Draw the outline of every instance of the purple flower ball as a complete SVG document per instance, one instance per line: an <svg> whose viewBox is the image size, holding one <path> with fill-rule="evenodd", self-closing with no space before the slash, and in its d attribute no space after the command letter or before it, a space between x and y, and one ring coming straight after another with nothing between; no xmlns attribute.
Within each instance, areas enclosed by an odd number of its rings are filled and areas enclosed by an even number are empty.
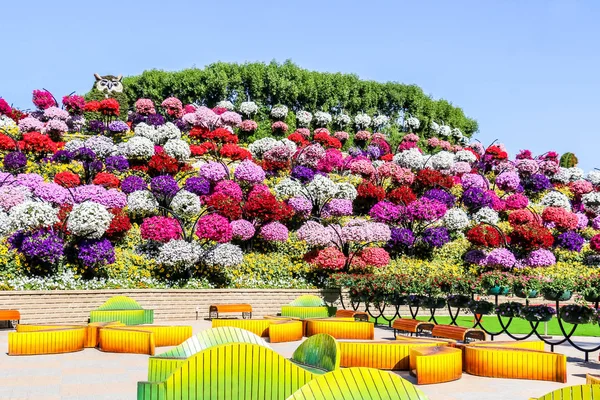
<svg viewBox="0 0 600 400"><path fill-rule="evenodd" d="M547 176L542 174L532 174L524 183L524 189L535 193L551 189L554 187Z"/></svg>
<svg viewBox="0 0 600 400"><path fill-rule="evenodd" d="M104 122L97 120L91 120L88 125L88 130L95 133L100 133L104 132L107 128L106 124Z"/></svg>
<svg viewBox="0 0 600 400"><path fill-rule="evenodd" d="M533 251L529 254L525 260L526 265L533 267L545 267L550 266L556 264L556 259L554 255L551 251L544 249L540 249Z"/></svg>
<svg viewBox="0 0 600 400"><path fill-rule="evenodd" d="M432 247L441 247L450 241L450 237L448 231L445 227L431 227L424 230L422 238L425 243Z"/></svg>
<svg viewBox="0 0 600 400"><path fill-rule="evenodd" d="M152 178L150 183L150 187L152 192L155 196L165 198L172 197L176 195L179 189L177 181L173 177L169 175L163 175Z"/></svg>
<svg viewBox="0 0 600 400"><path fill-rule="evenodd" d="M436 200L444 204L449 208L453 207L455 202L455 197L451 194L442 189L433 188L435 189L431 189L424 193L423 197L428 198L432 200Z"/></svg>
<svg viewBox="0 0 600 400"><path fill-rule="evenodd" d="M471 209L477 209L485 207L489 207L492 208L493 202L492 198L487 191L482 189L478 187L470 187L463 192L462 199L464 205Z"/></svg>
<svg viewBox="0 0 600 400"><path fill-rule="evenodd" d="M11 152L6 155L3 162L4 168L8 171L16 171L21 169L25 167L27 163L27 158L25 154L21 152L15 151L17 152Z"/></svg>
<svg viewBox="0 0 600 400"><path fill-rule="evenodd" d="M54 231L45 229L30 232L17 231L13 235L9 237L8 241L11 248L21 253L28 259L35 262L42 262L52 264L56 263L62 256L64 251L64 242Z"/></svg>
<svg viewBox="0 0 600 400"><path fill-rule="evenodd" d="M79 161L86 162L91 162L95 160L96 159L96 155L94 151L86 147L81 147L73 152L74 154L74 159Z"/></svg>
<svg viewBox="0 0 600 400"><path fill-rule="evenodd" d="M84 266L89 268L96 267L101 267L115 262L115 253L114 248L108 239L85 239L78 243L79 252L78 253L78 258Z"/></svg>
<svg viewBox="0 0 600 400"><path fill-rule="evenodd" d="M200 177L191 177L186 180L185 185L186 190L199 196L208 195L211 188L210 183L207 179Z"/></svg>
<svg viewBox="0 0 600 400"><path fill-rule="evenodd" d="M391 237L388 243L388 247L392 248L397 246L412 247L415 241L415 237L413 233L410 229L404 228L391 228Z"/></svg>
<svg viewBox="0 0 600 400"><path fill-rule="evenodd" d="M75 155L71 152L66 150L59 150L52 156L51 161L54 162L66 164L70 163L73 159Z"/></svg>
<svg viewBox="0 0 600 400"><path fill-rule="evenodd" d="M313 179L315 175L315 171L311 168L299 165L294 167L291 172L291 176L296 179L300 181L301 183L305 184L313 180Z"/></svg>
<svg viewBox="0 0 600 400"><path fill-rule="evenodd" d="M368 214L372 217L371 218L378 222L386 223L390 223L396 221L400 218L401 212L401 208L392 203L385 201L380 201L373 206Z"/></svg>
<svg viewBox="0 0 600 400"><path fill-rule="evenodd" d="M466 253L464 257L464 261L468 264L483 265L485 264L486 254L486 253L481 250L471 250Z"/></svg>
<svg viewBox="0 0 600 400"><path fill-rule="evenodd" d="M485 265L489 267L494 267L509 268L513 267L516 263L516 259L514 255L510 250L503 248L499 248L491 251L487 256L485 260Z"/></svg>
<svg viewBox="0 0 600 400"><path fill-rule="evenodd" d="M129 169L129 162L124 156L118 155L116 156L110 156L105 159L106 169L110 172L118 171L119 172L123 172Z"/></svg>
<svg viewBox="0 0 600 400"><path fill-rule="evenodd" d="M325 218L332 217L351 216L353 213L353 204L351 200L343 199L332 199L322 208L321 216Z"/></svg>
<svg viewBox="0 0 600 400"><path fill-rule="evenodd" d="M146 123L150 125L157 126L163 125L165 123L165 119L162 115L158 114L149 114L147 118Z"/></svg>
<svg viewBox="0 0 600 400"><path fill-rule="evenodd" d="M147 190L147 184L143 178L133 175L125 178L121 183L121 189L124 193L129 194L141 190Z"/></svg>
<svg viewBox="0 0 600 400"><path fill-rule="evenodd" d="M125 122L118 120L112 122L108 124L108 129L110 132L119 133L127 132L129 129L129 127Z"/></svg>
<svg viewBox="0 0 600 400"><path fill-rule="evenodd" d="M575 251L580 252L585 242L585 239L577 233L573 231L568 231L559 235L556 239L556 244L557 246L571 251Z"/></svg>

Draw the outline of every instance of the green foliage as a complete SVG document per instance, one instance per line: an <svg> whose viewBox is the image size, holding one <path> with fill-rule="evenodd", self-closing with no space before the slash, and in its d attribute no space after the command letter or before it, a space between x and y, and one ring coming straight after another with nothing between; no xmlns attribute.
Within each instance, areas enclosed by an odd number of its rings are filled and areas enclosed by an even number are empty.
<svg viewBox="0 0 600 400"><path fill-rule="evenodd" d="M571 168L576 166L578 162L578 160L574 153L568 152L562 155L560 159L560 166L564 168Z"/></svg>
<svg viewBox="0 0 600 400"><path fill-rule="evenodd" d="M267 119L269 108L280 103L286 105L293 111L301 110L337 112L342 110L352 115L362 111L372 115L378 112L384 113L393 119L405 110L422 121L422 129L427 131L431 121L435 120L460 129L468 137L478 130L477 122L465 116L463 110L442 99L434 100L415 85L407 85L394 82L383 83L361 80L355 74L327 73L305 70L289 61L282 63L250 63L242 64L218 62L201 69L187 69L175 72L156 70L145 71L140 75L123 78L126 95L131 102L138 98L149 98L158 103L170 96L178 97L184 104L196 102L212 107L219 101L226 99L238 105L250 98L262 107L255 119L259 121ZM263 138L270 129L270 124L260 125L253 139ZM287 121L291 132L295 127L295 121Z"/></svg>
<svg viewBox="0 0 600 400"><path fill-rule="evenodd" d="M319 307L325 305L324 301L320 297L313 295L302 295L290 303L289 306L304 307Z"/></svg>

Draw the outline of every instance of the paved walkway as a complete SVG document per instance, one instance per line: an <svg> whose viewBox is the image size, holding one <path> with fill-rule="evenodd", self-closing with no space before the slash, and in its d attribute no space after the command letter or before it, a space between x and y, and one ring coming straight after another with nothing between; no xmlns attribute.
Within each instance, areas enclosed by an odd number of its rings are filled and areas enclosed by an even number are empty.
<svg viewBox="0 0 600 400"><path fill-rule="evenodd" d="M56 355L32 356L17 356L9 357L6 353L9 330L0 330L0 400L30 399L43 400L67 399L104 400L136 399L137 381L145 380L147 375L147 355L103 353L95 349L86 349L80 352ZM421 390L427 394L431 400L526 400L533 396L539 396L565 385L549 382L482 378L464 374L461 380L443 384L419 386ZM583 355L566 346L558 346L556 351L569 355L568 378L567 386L584 383L586 372L600 373L600 364L596 362L582 363ZM273 348L286 357L290 357L300 342L272 344ZM192 325L195 333L211 327L209 321L176 321L172 325ZM376 339L390 339L394 336L390 329L376 328ZM582 342L600 343L600 338L581 338ZM400 375L414 382L407 372L401 372ZM598 354L592 354L590 360L598 360ZM168 350L168 348L159 348L158 353Z"/></svg>

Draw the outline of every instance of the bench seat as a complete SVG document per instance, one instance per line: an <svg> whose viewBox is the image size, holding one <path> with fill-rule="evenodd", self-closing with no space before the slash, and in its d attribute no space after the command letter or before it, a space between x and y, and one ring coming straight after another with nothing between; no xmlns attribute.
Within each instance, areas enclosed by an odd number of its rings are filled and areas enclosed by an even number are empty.
<svg viewBox="0 0 600 400"><path fill-rule="evenodd" d="M431 332L435 324L431 322L405 318L400 318L393 321L392 327L394 330L394 336L396 337L396 332L404 332L418 335L424 331Z"/></svg>
<svg viewBox="0 0 600 400"><path fill-rule="evenodd" d="M242 318L247 319L245 318L252 319L252 306L249 304L214 304L209 306L209 319L218 318L220 313L242 313Z"/></svg>
<svg viewBox="0 0 600 400"><path fill-rule="evenodd" d="M410 351L410 370L411 374L417 377L417 384L430 384L447 382L460 379L462 375L462 352L460 349L443 346L413 347Z"/></svg>
<svg viewBox="0 0 600 400"><path fill-rule="evenodd" d="M474 328L468 328L450 325L435 325L432 330L431 333L433 337L437 337L451 339L464 342L468 342L471 340L479 340L486 341L486 334L483 330Z"/></svg>

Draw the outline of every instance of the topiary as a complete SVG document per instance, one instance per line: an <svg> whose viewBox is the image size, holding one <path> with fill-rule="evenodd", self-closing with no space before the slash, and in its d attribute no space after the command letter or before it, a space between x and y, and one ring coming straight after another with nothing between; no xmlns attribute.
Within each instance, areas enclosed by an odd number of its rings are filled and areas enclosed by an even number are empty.
<svg viewBox="0 0 600 400"><path fill-rule="evenodd" d="M564 168L571 168L576 166L578 162L578 160L574 153L568 152L562 155L560 159L560 166Z"/></svg>
<svg viewBox="0 0 600 400"><path fill-rule="evenodd" d="M98 87L98 82L102 80L112 82L117 82L122 85L121 83L121 77L116 77L112 75L108 75L100 76L96 74L96 81L90 91L85 96L86 102L93 101L100 101L109 98L114 98L119 102L120 110L119 119L125 121L127 120L129 108L129 103L128 96L126 95L124 90L120 91L112 90L100 90ZM98 113L86 113L86 119L100 119Z"/></svg>

